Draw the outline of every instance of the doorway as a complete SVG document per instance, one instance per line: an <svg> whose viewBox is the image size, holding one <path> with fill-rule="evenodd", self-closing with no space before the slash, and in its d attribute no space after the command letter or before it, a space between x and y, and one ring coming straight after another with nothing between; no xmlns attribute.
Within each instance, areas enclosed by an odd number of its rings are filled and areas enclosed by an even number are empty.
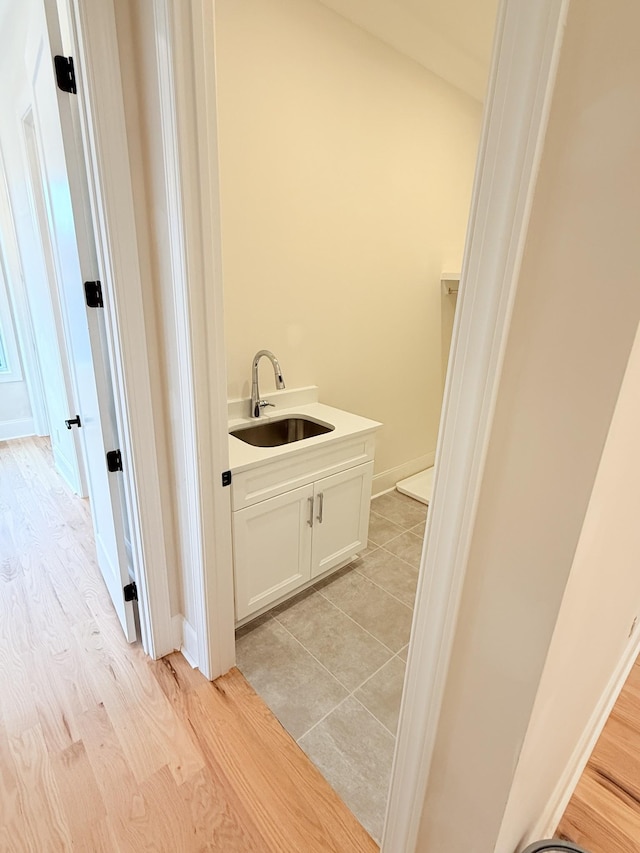
<svg viewBox="0 0 640 853"><path fill-rule="evenodd" d="M23 321L22 339L27 341L30 329L36 330L34 337L35 360L34 371L42 380L30 388L32 412L43 411L43 423L39 425L38 434L49 436L56 469L75 494L86 498L86 479L76 430L66 428L65 421L75 416L69 359L55 269L42 176L42 165L39 159L33 111L31 105L22 120L24 148L28 170L28 189L32 218L34 243L36 250L28 259L25 272L24 285L29 314ZM25 269L25 259L23 254L23 269Z"/></svg>
<svg viewBox="0 0 640 853"><path fill-rule="evenodd" d="M9 117L0 132L3 157L2 239L8 280L32 412L32 432L50 436L50 447L56 469L75 494L88 497L98 564L128 641L136 639L135 613L136 583L143 571L132 577L134 565L132 540L137 534L137 518L131 515L124 486L126 480L119 439L118 416L127 418L126 397L117 398L113 378L114 370L122 374L119 355L110 345L117 328L109 325L103 296L89 301L88 283L100 295L109 278L96 273L101 269L90 194L87 153L77 132L81 118L78 93L55 73L53 45L60 42L60 24L55 3L43 0L28 7L9 7L3 11L14 37L4 58L11 66L15 77L4 93L4 114Z"/></svg>
<svg viewBox="0 0 640 853"><path fill-rule="evenodd" d="M233 4L218 3L218 79L223 261L229 397L246 398L252 353L266 346L277 355L289 388L317 384L321 402L383 423L376 437L376 464L368 539L354 562L238 631L237 665L374 836L381 838L427 512L425 505L395 491L396 483L433 464L455 295L442 289L441 279L459 277L482 114L481 103L362 27L348 22L322 4L274 2L253 7L246 20ZM276 402L267 373L260 385L268 402ZM236 545L245 532L234 526ZM487 27L493 31L495 5Z"/></svg>

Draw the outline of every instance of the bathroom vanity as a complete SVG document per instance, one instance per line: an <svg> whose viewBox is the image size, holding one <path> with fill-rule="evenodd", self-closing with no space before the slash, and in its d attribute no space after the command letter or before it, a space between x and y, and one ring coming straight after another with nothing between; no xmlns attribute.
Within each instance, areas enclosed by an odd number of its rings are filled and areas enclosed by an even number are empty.
<svg viewBox="0 0 640 853"><path fill-rule="evenodd" d="M318 388L275 391L268 397L273 409L257 418L248 418L250 401L232 401L229 405L229 439L236 615L238 625L344 565L357 553L366 548L374 455L375 433L380 423L318 403ZM260 446L257 442L270 442L272 446Z"/></svg>

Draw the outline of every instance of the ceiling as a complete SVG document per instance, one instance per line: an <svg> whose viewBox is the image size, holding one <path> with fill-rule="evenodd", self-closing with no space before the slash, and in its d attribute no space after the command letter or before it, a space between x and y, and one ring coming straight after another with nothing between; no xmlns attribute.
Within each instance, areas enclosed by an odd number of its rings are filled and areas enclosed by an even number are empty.
<svg viewBox="0 0 640 853"><path fill-rule="evenodd" d="M499 0L319 0L325 5L477 99L483 101L491 56L492 43Z"/></svg>

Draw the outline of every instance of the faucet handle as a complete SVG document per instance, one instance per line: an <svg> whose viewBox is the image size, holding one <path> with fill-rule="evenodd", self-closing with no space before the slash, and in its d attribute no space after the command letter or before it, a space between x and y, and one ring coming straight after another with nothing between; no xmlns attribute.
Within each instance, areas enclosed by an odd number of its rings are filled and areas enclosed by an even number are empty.
<svg viewBox="0 0 640 853"><path fill-rule="evenodd" d="M261 410L267 407L274 407L275 409L275 404L271 403L266 400L261 400L257 403Z"/></svg>

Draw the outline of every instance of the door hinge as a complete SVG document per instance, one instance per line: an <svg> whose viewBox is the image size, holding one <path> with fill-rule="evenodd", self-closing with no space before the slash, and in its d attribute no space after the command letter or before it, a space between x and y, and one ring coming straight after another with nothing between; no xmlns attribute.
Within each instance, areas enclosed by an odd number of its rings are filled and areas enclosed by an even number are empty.
<svg viewBox="0 0 640 853"><path fill-rule="evenodd" d="M126 602L138 600L137 587L135 582L131 582L123 587L124 599Z"/></svg>
<svg viewBox="0 0 640 853"><path fill-rule="evenodd" d="M62 91L72 94L77 94L76 81L73 58L55 55L54 60L57 84Z"/></svg>
<svg viewBox="0 0 640 853"><path fill-rule="evenodd" d="M123 470L122 462L122 458L121 451L118 449L107 452L106 454L107 466L109 472L115 472Z"/></svg>
<svg viewBox="0 0 640 853"><path fill-rule="evenodd" d="M230 485L232 480L232 475L230 470L229 470L222 473L222 486L225 487Z"/></svg>
<svg viewBox="0 0 640 853"><path fill-rule="evenodd" d="M103 308L103 299L101 281L85 281L84 285L86 301L87 306L93 308Z"/></svg>

